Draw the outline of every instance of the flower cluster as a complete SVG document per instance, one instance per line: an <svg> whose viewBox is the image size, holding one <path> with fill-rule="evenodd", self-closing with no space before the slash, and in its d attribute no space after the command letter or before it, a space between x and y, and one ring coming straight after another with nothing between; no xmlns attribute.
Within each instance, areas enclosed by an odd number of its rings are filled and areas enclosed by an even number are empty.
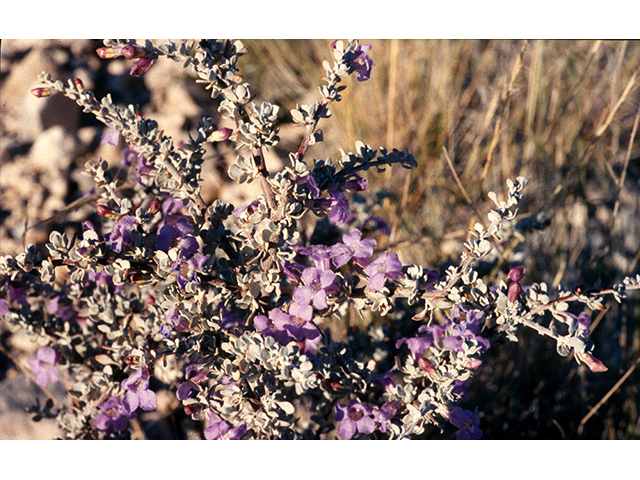
<svg viewBox="0 0 640 480"><path fill-rule="evenodd" d="M0 314L12 330L23 329L44 345L28 363L37 384L44 388L64 371L70 402L60 406L59 423L68 438L128 438L136 415L157 409L160 390L170 390L186 416L201 426L201 436L207 439L288 438L416 438L431 425L458 430L457 439L482 438L480 415L460 404L496 335L515 340L519 328L531 328L555 341L562 356L572 354L594 372L605 371L605 365L593 356L589 315L567 313L567 303L574 302L597 308L603 294L622 299L627 291L639 288L639 278L629 279L611 289L577 290L551 300L544 285L525 285L525 269L516 265L494 286L487 285L476 270L478 262L489 255L504 223L514 218L527 181L522 177L508 181L503 201L493 191L488 196L494 203L485 223L475 224L459 263L442 271L404 263L396 252L380 248L376 239L367 237L365 225L376 225L377 234L390 233L385 221L367 209L355 209L355 197L369 190L364 171L418 165L409 151L374 149L358 140L353 153L340 150L339 157L308 160L309 148L323 140L317 124L331 116L329 105L342 99L343 79L352 74L363 83L375 72L370 47L356 41L331 43L334 62L324 61L325 80L319 101L290 110L292 120L304 131L300 147L289 154L287 165L278 173L270 174L263 152L278 143L279 107L265 101L256 105L251 89L239 73L238 60L247 51L241 41L220 40L140 45L131 40L107 40L97 53L102 58L131 60L130 75L141 76L165 59L182 63L219 101L219 114L233 122L235 128L218 128L213 118L203 118L187 141L175 144L153 120L144 118L135 106L117 106L109 96L99 100L78 81L60 82L43 73L33 94L40 98L62 93L106 125L105 143L115 145L117 136L127 143L120 169L129 177L125 188L104 160L90 160L85 167L100 196L77 236L51 232L46 259L31 244L19 256L0 256ZM208 143L231 142L240 153L227 172L237 183L257 182L262 194L246 205L233 205L217 200L207 204L201 195L203 153ZM336 341L328 319L342 322L346 340ZM546 327L539 319L548 311L556 322ZM378 325L385 315L394 328L387 331ZM347 328L351 318L362 320L357 327Z"/></svg>

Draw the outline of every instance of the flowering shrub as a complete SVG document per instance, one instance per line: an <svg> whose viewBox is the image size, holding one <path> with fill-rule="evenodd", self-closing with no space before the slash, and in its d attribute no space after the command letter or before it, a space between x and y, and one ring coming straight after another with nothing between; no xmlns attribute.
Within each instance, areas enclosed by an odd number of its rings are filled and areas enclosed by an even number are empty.
<svg viewBox="0 0 640 480"><path fill-rule="evenodd" d="M458 264L442 270L403 264L396 252L379 250L377 240L365 237L365 226L373 221L384 234L389 228L369 210L352 208L354 194L368 190L365 171L416 167L412 153L355 142L354 153L341 150L339 158L308 159L308 148L323 140L318 124L331 116L330 104L342 100L342 80L353 73L363 83L375 72L369 45L338 41L331 45L334 61L324 61L325 79L317 102L290 110L291 119L305 132L299 148L289 154L285 168L271 174L263 152L278 143L278 105L254 102L250 86L239 75L238 60L246 51L240 41L167 42L161 45L110 40L96 53L103 58L123 57L132 61L129 74L140 77L165 57L193 70L204 87L220 100L219 112L234 123L234 129L216 127L213 118L203 118L187 141L177 144L152 120L143 118L135 106L120 107L108 96L99 100L77 79L65 84L44 73L38 78L43 85L31 91L38 97L64 94L109 127L102 140L115 145L120 136L128 143L120 166L126 177L116 176L105 160L95 159L85 165L100 195L95 210L101 222L84 221L78 238L55 231L50 234L46 259L31 244L20 255L0 257L0 312L12 332L22 328L43 345L29 365L39 386L64 380L69 401L41 414L56 417L67 438L129 438L132 420L142 412L158 408L158 391L171 390L185 414L201 424L206 439L345 438L415 438L432 425L442 429L447 422L459 430L458 439L482 438L479 406L472 411L460 407L472 375L482 364L482 355L501 337L517 342L519 329L530 328L556 342L558 354L572 357L595 373L608 368L594 356L595 346L589 339L591 317L585 312L569 313L570 302L598 311L606 294L621 302L628 290L639 289L640 275L605 289L579 286L561 290L552 298L545 284L527 284L524 268L515 264L496 285L487 284L475 269L505 232L503 227L514 219L528 179L520 177L508 181L503 195L488 194L493 204L485 223L475 223ZM227 172L238 183L258 182L262 194L247 205L234 205L217 200L207 206L201 195L203 156L207 142L232 142L240 153ZM364 321L341 342L333 340L328 318L347 319L354 313Z"/></svg>

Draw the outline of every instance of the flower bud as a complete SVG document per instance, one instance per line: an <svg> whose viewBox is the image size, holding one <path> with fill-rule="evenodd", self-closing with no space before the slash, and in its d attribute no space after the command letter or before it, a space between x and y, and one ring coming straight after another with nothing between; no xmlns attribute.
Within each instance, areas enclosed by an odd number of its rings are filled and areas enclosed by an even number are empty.
<svg viewBox="0 0 640 480"><path fill-rule="evenodd" d="M96 207L96 211L99 215L103 217L110 218L114 217L117 213L112 209L104 205L98 204Z"/></svg>
<svg viewBox="0 0 640 480"><path fill-rule="evenodd" d="M427 373L432 375L437 373L436 369L430 361L423 357L419 358L418 363L419 368Z"/></svg>
<svg viewBox="0 0 640 480"><path fill-rule="evenodd" d="M78 90L84 90L84 85L81 79L79 78L74 78L73 81L74 84Z"/></svg>
<svg viewBox="0 0 640 480"><path fill-rule="evenodd" d="M57 93L57 91L52 89L48 87L38 87L31 90L31 93L35 96L39 98L42 98L51 96Z"/></svg>
<svg viewBox="0 0 640 480"><path fill-rule="evenodd" d="M144 57L147 53L146 49L132 45L127 45L121 48L121 54L127 59L140 58Z"/></svg>
<svg viewBox="0 0 640 480"><path fill-rule="evenodd" d="M218 142L227 140L230 136L233 130L229 128L222 128L220 129L215 131L209 136L209 140L213 142Z"/></svg>
<svg viewBox="0 0 640 480"><path fill-rule="evenodd" d="M96 50L96 51L99 57L105 59L109 59L118 57L121 55L120 50L119 48L113 47L101 47Z"/></svg>
<svg viewBox="0 0 640 480"><path fill-rule="evenodd" d="M508 298L509 302L515 302L518 298L522 290L522 288L519 283L515 282L508 286Z"/></svg>
<svg viewBox="0 0 640 480"><path fill-rule="evenodd" d="M525 267L519 266L511 269L508 274L508 278L513 282L519 282L523 276L524 268Z"/></svg>
<svg viewBox="0 0 640 480"><path fill-rule="evenodd" d="M156 213L160 210L161 204L160 200L157 197L153 199L147 210L147 213L151 214L155 214Z"/></svg>
<svg viewBox="0 0 640 480"><path fill-rule="evenodd" d="M130 75L134 77L140 77L150 69L154 62L153 58L146 56L134 62L130 70Z"/></svg>

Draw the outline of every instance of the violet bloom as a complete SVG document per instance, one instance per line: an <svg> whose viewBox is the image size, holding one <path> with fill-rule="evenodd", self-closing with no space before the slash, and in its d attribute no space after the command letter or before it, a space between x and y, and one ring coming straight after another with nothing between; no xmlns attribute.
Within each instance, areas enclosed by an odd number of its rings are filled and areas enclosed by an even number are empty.
<svg viewBox="0 0 640 480"><path fill-rule="evenodd" d="M296 303L303 305L309 305L311 302L316 309L321 310L327 308L327 294L337 291L338 287L333 284L336 277L335 273L329 270L324 270L314 267L308 267L302 273L302 279L305 285L299 286L294 290L293 297Z"/></svg>
<svg viewBox="0 0 640 480"><path fill-rule="evenodd" d="M351 439L356 432L363 434L371 434L376 428L376 423L372 417L373 413L373 409L368 405L355 400L351 400L348 405L340 404L336 404L336 420L341 422L337 428L338 435L346 439Z"/></svg>
<svg viewBox="0 0 640 480"><path fill-rule="evenodd" d="M94 420L94 426L100 430L110 433L114 431L120 432L124 430L127 426L129 418L133 418L133 415L127 413L127 412L122 404L121 398L117 396L112 396L111 398L99 406L98 408L101 412Z"/></svg>
<svg viewBox="0 0 640 480"><path fill-rule="evenodd" d="M43 347L37 350L36 358L27 360L27 362L35 377L36 384L43 388L46 387L49 382L54 382L58 380L58 371L55 366L59 359L59 354L49 347Z"/></svg>
<svg viewBox="0 0 640 480"><path fill-rule="evenodd" d="M368 238L361 241L361 234L360 230L354 228L351 232L344 234L342 238L343 243L337 243L332 248L331 254L334 265L339 268L347 263L351 259L363 267L367 267L370 262L369 258L373 255L373 251L377 244L376 239Z"/></svg>
<svg viewBox="0 0 640 480"><path fill-rule="evenodd" d="M447 321L441 342L443 347L455 351L462 351L462 347L465 339L474 340L481 346L481 352L485 352L489 348L490 344L487 339L477 334L480 328L483 315L481 311L469 310L461 306L457 306L453 316Z"/></svg>
<svg viewBox="0 0 640 480"><path fill-rule="evenodd" d="M322 198L316 200L317 205L328 213L328 218L330 223L337 226L343 225L351 219L352 215L351 211L349 209L349 203L344 193L337 191L329 191L331 198Z"/></svg>
<svg viewBox="0 0 640 480"><path fill-rule="evenodd" d="M149 390L149 372L147 367L143 366L134 372L126 379L121 384L122 388L127 391L122 402L123 406L128 414L133 413L139 406L142 410L149 411L156 409L157 405L157 398L155 392Z"/></svg>
<svg viewBox="0 0 640 480"><path fill-rule="evenodd" d="M232 429L231 429L227 423L214 412L210 411L209 414L209 426L204 430L204 435L207 440L226 439L232 440L239 439L246 433L247 429L246 423L244 423Z"/></svg>
<svg viewBox="0 0 640 480"><path fill-rule="evenodd" d="M403 401L397 400L395 401L387 401L379 408L374 409L373 413L373 417L377 427L382 433L386 433L388 428L391 424L391 420L396 414L404 405Z"/></svg>
<svg viewBox="0 0 640 480"><path fill-rule="evenodd" d="M396 253L384 253L366 267L365 271L369 276L368 288L374 291L378 291L383 288L387 278L397 280L402 277L402 265Z"/></svg>
<svg viewBox="0 0 640 480"><path fill-rule="evenodd" d="M209 370L205 369L198 371L198 365L192 364L187 366L185 372L185 380L187 380L180 385L176 393L176 397L181 401L190 398L192 395L194 388L192 387L193 383L197 384L205 378L209 372Z"/></svg>
<svg viewBox="0 0 640 480"><path fill-rule="evenodd" d="M449 421L456 427L461 429L456 438L459 440L474 440L482 438L482 432L479 428L478 408L473 412L456 407L449 414Z"/></svg>
<svg viewBox="0 0 640 480"><path fill-rule="evenodd" d="M170 334L173 330L180 331L185 330L188 326L188 321L180 314L177 306L172 306L168 311L165 320L158 332L166 338L168 338Z"/></svg>
<svg viewBox="0 0 640 480"><path fill-rule="evenodd" d="M108 129L102 134L100 142L101 144L106 143L115 146L119 145L118 144L119 139L120 135L118 131L114 129Z"/></svg>
<svg viewBox="0 0 640 480"><path fill-rule="evenodd" d="M0 299L0 316L2 316L9 312L8 302L6 299Z"/></svg>
<svg viewBox="0 0 640 480"><path fill-rule="evenodd" d="M353 60L353 63L356 69L356 79L361 82L369 79L372 67L375 66L374 62L367 54L373 45L370 44L363 44L358 46L354 51L356 56Z"/></svg>
<svg viewBox="0 0 640 480"><path fill-rule="evenodd" d="M133 237L131 232L135 225L136 221L135 217L130 215L124 215L113 225L113 231L105 235L104 237L115 252L121 252L124 246L132 245Z"/></svg>
<svg viewBox="0 0 640 480"><path fill-rule="evenodd" d="M156 249L167 252L172 246L177 246L183 254L190 256L196 253L199 247L197 240L189 234L193 233L194 227L190 225L185 217L179 217L172 223L165 223L158 233L156 240Z"/></svg>
<svg viewBox="0 0 640 480"><path fill-rule="evenodd" d="M312 307L309 305L301 305L297 303L292 303L289 308L289 316L288 321L284 324L284 328L292 338L298 342L302 341L305 338L311 340L317 338L320 334L316 326L312 323L313 311Z"/></svg>
<svg viewBox="0 0 640 480"><path fill-rule="evenodd" d="M256 315L253 320L254 327L261 332L263 336L270 336L280 343L285 344L289 343L290 338L288 333L285 329L285 326L290 322L290 316L278 308L274 308L269 313L269 318L262 315Z"/></svg>
<svg viewBox="0 0 640 480"><path fill-rule="evenodd" d="M197 253L188 259L183 257L177 259L172 266L171 271L177 275L177 284L181 292L184 292L185 285L190 282L201 283L197 274L201 270L209 258L201 253Z"/></svg>
<svg viewBox="0 0 640 480"><path fill-rule="evenodd" d="M396 342L396 348L399 349L401 345L405 344L413 355L416 360L423 357L425 350L434 345L434 338L430 335L425 337L402 338Z"/></svg>
<svg viewBox="0 0 640 480"><path fill-rule="evenodd" d="M65 305L60 301L64 298L61 296L57 296L48 301L46 308L47 312L52 315L56 315L60 318L66 321L71 320L74 316L74 307L70 304Z"/></svg>

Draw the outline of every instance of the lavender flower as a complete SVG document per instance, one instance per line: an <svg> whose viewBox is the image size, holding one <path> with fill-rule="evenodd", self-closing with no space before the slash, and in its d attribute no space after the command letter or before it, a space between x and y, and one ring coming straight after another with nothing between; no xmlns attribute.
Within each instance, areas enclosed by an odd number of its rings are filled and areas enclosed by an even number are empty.
<svg viewBox="0 0 640 480"><path fill-rule="evenodd" d="M377 429L383 433L386 433L391 423L391 421L396 414L405 404L401 401L398 400L394 401L388 401L383 404L380 408L375 408L373 411L373 417L376 424Z"/></svg>
<svg viewBox="0 0 640 480"><path fill-rule="evenodd" d="M95 427L107 433L120 432L127 428L128 420L134 416L127 412L120 397L116 396L113 396L97 408L102 412L94 419L93 423Z"/></svg>
<svg viewBox="0 0 640 480"><path fill-rule="evenodd" d="M58 371L55 365L57 364L60 355L50 347L43 347L37 350L36 359L27 359L27 363L34 374L36 383L41 387L46 387L49 382L56 382L58 379Z"/></svg>
<svg viewBox="0 0 640 480"><path fill-rule="evenodd" d="M296 302L302 305L307 305L312 303L314 308L321 310L327 308L327 295L336 291L339 288L333 283L336 278L336 274L329 270L324 270L314 267L308 267L302 273L302 279L305 285L297 287L293 293L293 297Z"/></svg>
<svg viewBox="0 0 640 480"><path fill-rule="evenodd" d="M134 372L126 379L121 383L122 388L126 391L122 404L128 414L133 413L139 406L142 410L149 411L154 410L157 406L157 400L155 392L149 390L149 372L147 367L143 366Z"/></svg>
<svg viewBox="0 0 640 480"><path fill-rule="evenodd" d="M361 266L366 267L370 264L369 258L372 256L377 243L375 239L368 238L361 241L361 234L360 230L354 228L350 232L343 235L342 239L343 243L337 243L332 248L331 254L334 265L339 268L347 263L352 259Z"/></svg>
<svg viewBox="0 0 640 480"><path fill-rule="evenodd" d="M456 407L449 414L449 421L455 426L461 429L456 438L459 440L471 440L480 439L482 436L482 432L479 428L478 408L473 412Z"/></svg>
<svg viewBox="0 0 640 480"><path fill-rule="evenodd" d="M232 428L214 412L210 411L209 414L209 425L205 430L204 435L207 440L226 439L232 440L239 439L246 433L247 429L246 422L234 428Z"/></svg>
<svg viewBox="0 0 640 480"><path fill-rule="evenodd" d="M366 267L365 271L369 276L368 288L374 291L378 291L383 288L387 278L397 280L403 276L402 271L402 265L396 253L383 253Z"/></svg>
<svg viewBox="0 0 640 480"><path fill-rule="evenodd" d="M8 302L6 299L0 299L0 316L2 316L9 312Z"/></svg>
<svg viewBox="0 0 640 480"><path fill-rule="evenodd" d="M353 60L353 62L356 67L356 79L361 82L365 81L369 79L372 67L375 66L374 62L367 54L373 45L367 44L362 44L357 46L354 52L356 56Z"/></svg>
<svg viewBox="0 0 640 480"><path fill-rule="evenodd" d="M173 330L180 331L185 330L188 326L188 321L180 314L177 306L172 306L168 311L164 321L159 331L160 334L167 338Z"/></svg>
<svg viewBox="0 0 640 480"><path fill-rule="evenodd" d="M284 328L294 340L300 342L305 338L311 340L315 339L320 336L320 334L316 326L312 323L313 311L312 307L309 305L301 305L297 303L292 303L289 308L289 317L287 321L284 325Z"/></svg>
<svg viewBox="0 0 640 480"><path fill-rule="evenodd" d="M340 422L337 428L338 435L346 439L351 439L357 431L362 434L371 434L376 428L376 423L373 417L373 409L367 404L359 402L355 400L351 400L348 405L342 404L337 404L335 408L336 412L336 420Z"/></svg>
<svg viewBox="0 0 640 480"><path fill-rule="evenodd" d="M115 252L121 252L124 247L132 244L133 237L131 232L135 225L136 221L135 217L128 215L124 215L116 221L113 227L113 231L111 233L105 234L104 238Z"/></svg>
<svg viewBox="0 0 640 480"><path fill-rule="evenodd" d="M205 378L210 371L206 369L199 370L198 365L192 364L186 367L185 374L185 382L181 383L176 393L176 397L181 401L189 398L192 396L194 388L192 387L193 383L197 384Z"/></svg>
<svg viewBox="0 0 640 480"><path fill-rule="evenodd" d="M339 226L347 223L353 216L349 208L349 203L344 193L337 191L329 191L330 198L320 198L316 200L316 205L326 212L328 215L329 222L334 225Z"/></svg>
<svg viewBox="0 0 640 480"><path fill-rule="evenodd" d="M269 313L268 318L263 315L256 315L253 320L253 324L256 329L261 332L263 336L270 336L280 343L285 344L289 343L289 335L285 328L285 326L290 322L290 316L284 312L279 308L274 308Z"/></svg>

